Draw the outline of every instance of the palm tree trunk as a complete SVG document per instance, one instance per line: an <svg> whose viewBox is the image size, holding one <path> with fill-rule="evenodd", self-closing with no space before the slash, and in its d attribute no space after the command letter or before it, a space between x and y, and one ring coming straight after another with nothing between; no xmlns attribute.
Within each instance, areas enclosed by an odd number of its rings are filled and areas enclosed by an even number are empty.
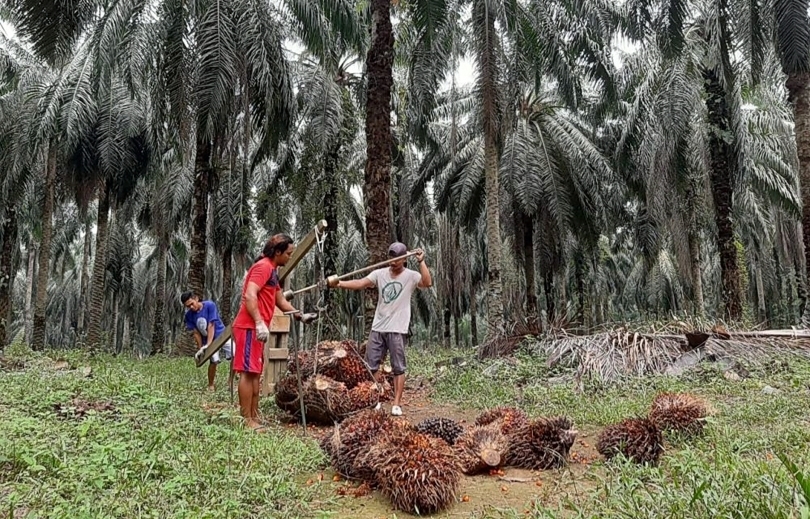
<svg viewBox="0 0 810 519"><path fill-rule="evenodd" d="M477 312L477 308L476 295L474 290L471 290L470 297L470 330L472 346L474 348L478 346L478 333Z"/></svg>
<svg viewBox="0 0 810 519"><path fill-rule="evenodd" d="M212 151L210 140L198 135L196 145L195 168L195 176L193 194L193 199L191 241L191 250L188 275L188 288L203 298L205 297L205 285L207 246L207 233L208 199L212 174L210 162Z"/></svg>
<svg viewBox="0 0 810 519"><path fill-rule="evenodd" d="M37 282L34 309L32 346L33 350L41 350L45 348L46 334L46 321L47 291L49 276L50 253L53 230L54 196L56 177L57 148L55 143L51 141L48 151L45 176L45 198L42 213L42 235L39 250L39 269L37 273Z"/></svg>
<svg viewBox="0 0 810 519"><path fill-rule="evenodd" d="M390 115L391 107L391 93L393 82L394 35L390 15L390 0L370 0L371 18L371 40L366 59L366 72L368 77L366 107L366 126L367 156L364 178L364 198L366 206L366 243L372 264L386 259L391 227L389 216L391 177L391 157L392 139ZM365 305L365 331L367 336L370 331L377 299L377 291L371 291L370 295L373 305Z"/></svg>
<svg viewBox="0 0 810 519"><path fill-rule="evenodd" d="M544 274L544 290L546 301L546 305L547 319L548 323L554 322L555 318L554 282L554 273L549 268Z"/></svg>
<svg viewBox="0 0 810 519"><path fill-rule="evenodd" d="M92 237L93 235L90 220L85 223L83 251L81 270L78 322L78 334L83 334L87 327L86 316L86 312L89 305L89 293L90 273L89 268L92 251Z"/></svg>
<svg viewBox="0 0 810 519"><path fill-rule="evenodd" d="M233 249L229 246L223 251L222 258L222 274L223 278L222 299L220 307L220 316L223 323L228 324L231 322L232 303L233 293Z"/></svg>
<svg viewBox="0 0 810 519"><path fill-rule="evenodd" d="M326 234L323 245L323 254L318 256L323 263L324 274L328 276L336 273L338 252L337 234L338 228L338 164L340 151L342 144L338 138L326 157L324 164L324 176L328 186L324 195L323 202L324 217L327 222ZM327 320L322 323L322 336L327 337L340 335L334 320ZM322 294L325 307L330 307L333 299L333 291L327 290Z"/></svg>
<svg viewBox="0 0 810 519"><path fill-rule="evenodd" d="M120 313L119 298L117 294L113 293L112 295L113 299L113 321L111 338L112 340L112 345L111 351L115 354L119 354L119 327Z"/></svg>
<svg viewBox="0 0 810 519"><path fill-rule="evenodd" d="M757 257L754 262L755 287L757 295L757 316L760 323L767 322L767 310L765 297L764 282L762 274L762 267L758 257Z"/></svg>
<svg viewBox="0 0 810 519"><path fill-rule="evenodd" d="M165 303L166 277L168 240L161 231L161 238L158 243L157 278L156 282L153 324L150 355L154 355L162 351L165 340L165 313L164 309Z"/></svg>
<svg viewBox="0 0 810 519"><path fill-rule="evenodd" d="M35 284L36 266L36 261L38 254L39 245L32 244L28 245L26 254L27 254L26 288L25 311L25 339L27 344L31 345L33 342L33 297Z"/></svg>
<svg viewBox="0 0 810 519"><path fill-rule="evenodd" d="M123 327L123 331L121 347L122 351L131 349L132 325L131 327L132 320L128 314L125 314Z"/></svg>
<svg viewBox="0 0 810 519"><path fill-rule="evenodd" d="M810 279L810 73L804 72L789 73L786 82L788 93L788 99L793 109L794 115L794 128L799 166L799 175L802 203L802 225L805 259L806 279ZM802 321L805 327L810 327L810 305L805 304Z"/></svg>
<svg viewBox="0 0 810 519"><path fill-rule="evenodd" d="M451 321L451 313L449 301L445 302L443 314L443 344L446 349L450 348L451 331L450 327Z"/></svg>
<svg viewBox="0 0 810 519"><path fill-rule="evenodd" d="M2 227L2 249L0 249L0 352L5 346L9 339L7 335L12 319L12 304L14 273L13 256L17 246L18 232L16 207L10 203L7 207L6 217Z"/></svg>
<svg viewBox="0 0 810 519"><path fill-rule="evenodd" d="M484 36L481 38L477 58L481 79L481 88L483 116L485 173L486 225L488 273L487 300L487 342L505 335L503 290L501 281L502 249L500 230L500 192L498 162L499 111L498 105L497 64L496 48L495 13L489 11L488 2L477 2L473 9L480 11L474 16L483 21Z"/></svg>
<svg viewBox="0 0 810 519"><path fill-rule="evenodd" d="M106 181L101 187L99 194L98 206L95 253L90 291L89 320L87 344L91 351L97 350L102 344L102 320L104 316L105 288L107 259L106 255L109 230L110 193Z"/></svg>
<svg viewBox="0 0 810 519"><path fill-rule="evenodd" d="M459 349L461 344L460 329L460 318L457 312L454 312L453 317L454 325L455 347Z"/></svg>
<svg viewBox="0 0 810 519"><path fill-rule="evenodd" d="M734 161L730 142L726 141L724 136L730 134L729 110L725 92L715 71L704 68L703 73L709 124L711 128L709 132L709 156L713 198L715 209L714 214L717 231L717 243L720 256L722 295L724 306L724 317L731 321L737 321L742 317L741 284L732 218L733 176Z"/></svg>
<svg viewBox="0 0 810 519"><path fill-rule="evenodd" d="M531 328L535 329L539 323L538 308L538 300L536 288L535 271L534 236L534 224L532 216L523 215L522 217L524 274L526 286L526 313L528 322Z"/></svg>
<svg viewBox="0 0 810 519"><path fill-rule="evenodd" d="M694 308L695 316L699 318L705 318L704 298L702 280L702 269L699 239L696 232L690 232L688 238L691 263L692 284Z"/></svg>

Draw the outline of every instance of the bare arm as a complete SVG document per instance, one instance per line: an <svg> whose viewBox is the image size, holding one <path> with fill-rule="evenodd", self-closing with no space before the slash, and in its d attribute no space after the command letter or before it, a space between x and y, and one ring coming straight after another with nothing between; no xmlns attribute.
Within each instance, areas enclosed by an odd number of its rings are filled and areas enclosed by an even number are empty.
<svg viewBox="0 0 810 519"><path fill-rule="evenodd" d="M424 260L419 262L419 273L421 274L421 278L417 286L420 288L428 288L432 286L432 278Z"/></svg>
<svg viewBox="0 0 810 519"><path fill-rule="evenodd" d="M194 338L197 345L198 350L203 347L202 346L202 337L199 331L195 329L196 330L192 330L192 334ZM211 333L210 330L209 333Z"/></svg>
<svg viewBox="0 0 810 519"><path fill-rule="evenodd" d="M366 277L361 279L342 281L338 281L336 288L341 288L349 290L360 290L374 287L374 283Z"/></svg>
<svg viewBox="0 0 810 519"><path fill-rule="evenodd" d="M210 345L213 341L215 331L215 327L213 322L209 322L208 324L207 331L208 344L206 346Z"/></svg>
<svg viewBox="0 0 810 519"><path fill-rule="evenodd" d="M263 318L262 318L258 308L258 293L260 289L259 285L253 282L249 282L244 296L245 302L245 307L249 314L254 320L254 322L263 322Z"/></svg>
<svg viewBox="0 0 810 519"><path fill-rule="evenodd" d="M289 301L287 301L283 294L283 290L278 290L276 293L276 306L284 312L292 312L297 311L291 304ZM300 318L300 314L296 314L296 318Z"/></svg>

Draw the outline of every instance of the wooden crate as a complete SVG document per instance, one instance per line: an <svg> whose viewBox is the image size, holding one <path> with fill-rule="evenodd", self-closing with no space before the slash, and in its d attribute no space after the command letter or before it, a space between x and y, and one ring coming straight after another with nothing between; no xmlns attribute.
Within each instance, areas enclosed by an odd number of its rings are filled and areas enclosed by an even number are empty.
<svg viewBox="0 0 810 519"><path fill-rule="evenodd" d="M276 383L286 372L287 363L289 355L288 340L291 324L291 320L290 316L284 315L280 309L276 308L270 326L270 337L264 348L264 366L261 384L261 396L267 396L274 393Z"/></svg>

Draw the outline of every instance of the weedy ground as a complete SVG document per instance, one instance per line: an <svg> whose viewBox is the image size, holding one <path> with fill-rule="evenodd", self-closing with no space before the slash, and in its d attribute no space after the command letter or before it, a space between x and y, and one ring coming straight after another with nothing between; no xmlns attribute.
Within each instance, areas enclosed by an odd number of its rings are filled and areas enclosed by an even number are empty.
<svg viewBox="0 0 810 519"><path fill-rule="evenodd" d="M205 373L188 359L158 357L142 361L127 357L88 358L79 352L34 354L13 347L5 355L25 360L25 366L0 365L0 517L161 517L195 518L288 517L398 517L376 493L361 498L348 495L345 482L334 482L313 434L303 435L300 428L283 425L271 399L263 399L262 412L270 418L270 433L258 434L241 427L225 386L225 369L219 373L219 389L214 395L205 391ZM443 515L451 517L758 518L810 518L810 474L803 491L795 477L778 458L782 455L807 473L810 463L810 361L791 357L749 367L750 377L731 382L710 363L679 377L634 378L612 386L587 382L583 392L576 392L568 372L548 370L544 359L521 354L509 359L436 367L436 363L468 352L413 348L409 359L412 383L405 411L414 417L438 415L470 420L479 410L496 405L516 405L535 415L570 415L586 439L573 450L590 454L599 428L626 417L644 415L657 391L690 391L706 399L714 410L702 438L666 437L666 453L657 467L637 466L620 460L609 463L583 455L561 470L525 474L506 469L505 476L464 478L458 503Z"/></svg>

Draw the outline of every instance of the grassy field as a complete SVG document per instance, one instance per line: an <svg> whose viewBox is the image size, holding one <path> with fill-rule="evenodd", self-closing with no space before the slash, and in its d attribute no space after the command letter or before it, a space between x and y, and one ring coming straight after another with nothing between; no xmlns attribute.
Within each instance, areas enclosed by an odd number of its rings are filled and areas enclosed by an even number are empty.
<svg viewBox="0 0 810 519"><path fill-rule="evenodd" d="M80 352L59 356L51 352L50 357L26 355L25 369L0 372L0 517L353 517L327 485L306 484L327 465L315 442L302 436L297 429L280 426L269 434L257 434L239 427L235 408L230 406L222 369L217 394L204 392L205 374L188 359L85 358ZM702 439L667 438L667 451L658 467L641 467L622 462L590 464L543 473L548 480L568 481L506 506L483 504L466 514L471 517L570 517L809 518L810 511L795 479L778 459L781 452L807 472L810 461L810 361L783 360L752 368L750 378L730 382L709 365L680 378L635 379L618 386L587 385L583 394L574 392L564 373L549 373L543 360L520 354L514 361L488 362L437 370L434 362L460 353L421 351L410 356L413 378L431 382L436 405L470 411L503 404L519 405L532 415L569 415L581 430L594 437L599 428L625 417L644 414L657 391L689 390L707 399L715 410ZM74 400L112 402L115 411L90 412L77 418ZM275 413L271 399L265 399L261 409L268 415ZM779 391L773 394L762 390L767 385Z"/></svg>

